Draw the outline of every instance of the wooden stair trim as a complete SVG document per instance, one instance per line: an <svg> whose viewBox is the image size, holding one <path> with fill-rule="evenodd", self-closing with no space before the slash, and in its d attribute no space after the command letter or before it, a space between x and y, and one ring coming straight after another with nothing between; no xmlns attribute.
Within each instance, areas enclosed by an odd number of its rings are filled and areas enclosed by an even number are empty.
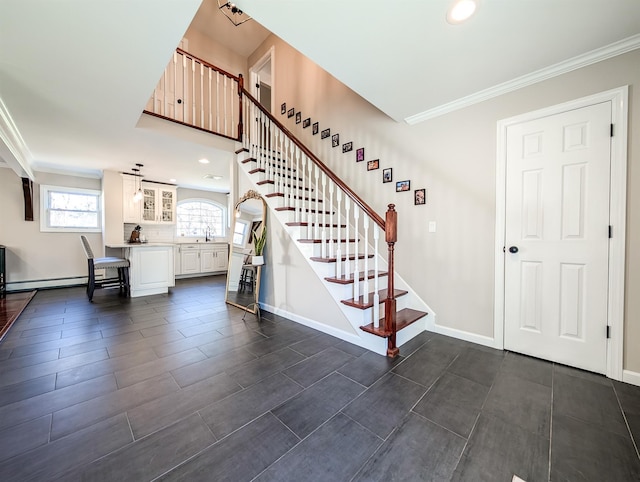
<svg viewBox="0 0 640 482"><path fill-rule="evenodd" d="M319 210L305 208L304 211L305 212L316 214L318 213L321 214L328 214L326 215L333 213L330 211L317 211ZM297 208L289 206L284 206L286 207L276 207L275 210L278 211L295 211L298 209Z"/></svg>
<svg viewBox="0 0 640 482"><path fill-rule="evenodd" d="M306 222L286 222L285 225L293 227L308 227L310 223ZM316 226L320 227L339 228L346 228L346 224L344 225L332 224L334 225L328 224L324 224L320 223ZM313 223L311 223L312 227L317 225Z"/></svg>
<svg viewBox="0 0 640 482"><path fill-rule="evenodd" d="M309 202L314 203L318 202L322 203L324 201L321 199L312 199L308 197L302 198L304 197L297 195L292 196L292 198L296 199L300 199L306 201L311 201ZM269 198L273 197L285 197L284 193L278 192L272 192L274 193L269 193L264 196Z"/></svg>
<svg viewBox="0 0 640 482"><path fill-rule="evenodd" d="M408 308L401 310L396 313L396 333L427 315L428 313ZM384 338L390 337L391 333L384 330L385 320L383 317L380 321L380 326L377 328L373 327L373 323L359 327L364 331Z"/></svg>
<svg viewBox="0 0 640 482"><path fill-rule="evenodd" d="M347 284L354 284L353 274L348 277L344 275L339 278L335 277L325 277L324 279L329 282L346 285ZM372 279L376 276L374 270L369 270L367 274L367 279ZM359 273L359 281L364 281L365 277L365 273ZM379 277L387 276L388 273L380 271L378 274Z"/></svg>
<svg viewBox="0 0 640 482"><path fill-rule="evenodd" d="M299 177L296 177L292 175L287 175L283 176L283 175L275 171L275 175L282 178L283 177L287 179L290 179L298 181L302 181L303 179ZM250 169L249 174L262 173L266 173L266 170L262 168L255 168L251 170Z"/></svg>
<svg viewBox="0 0 640 482"><path fill-rule="evenodd" d="M353 299L343 300L340 302L348 306L363 310L367 309L373 306L373 291L369 297L369 302L367 303L364 302L364 296L360 296L357 301ZM378 291L380 302L382 304L387 297L387 289L383 289ZM404 290L394 289L394 299L408 294L408 291Z"/></svg>
<svg viewBox="0 0 640 482"><path fill-rule="evenodd" d="M309 258L313 261L317 262L330 263L335 263L338 259L335 257L330 258L314 257ZM350 255L348 259L352 261L356 259L354 255ZM360 254L359 256L358 254L358 259L365 259L365 258L364 254ZM345 261L346 259L346 255L342 255L344 256L341 256L341 261ZM370 254L366 257L370 258L373 258L375 254Z"/></svg>
<svg viewBox="0 0 640 482"><path fill-rule="evenodd" d="M273 180L262 180L256 182L257 185L274 184L275 184ZM287 187L289 187L295 189L300 189L299 187L288 184ZM313 188L304 187L304 191L313 191Z"/></svg>

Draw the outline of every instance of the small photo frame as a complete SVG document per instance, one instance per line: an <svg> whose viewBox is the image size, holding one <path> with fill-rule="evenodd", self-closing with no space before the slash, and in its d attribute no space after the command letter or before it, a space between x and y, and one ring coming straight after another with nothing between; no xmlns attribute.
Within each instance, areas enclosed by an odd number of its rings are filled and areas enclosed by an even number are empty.
<svg viewBox="0 0 640 482"><path fill-rule="evenodd" d="M351 142L347 142L342 145L342 152L345 153L353 150L353 143Z"/></svg>
<svg viewBox="0 0 640 482"><path fill-rule="evenodd" d="M318 122L314 122L312 126L312 135L317 135L319 131L319 124Z"/></svg>
<svg viewBox="0 0 640 482"><path fill-rule="evenodd" d="M295 122L296 124L300 124L302 120L301 116L301 112L297 112L296 114L296 118Z"/></svg>
<svg viewBox="0 0 640 482"><path fill-rule="evenodd" d="M410 191L410 180L406 180L404 181L400 181L396 182L396 192L399 192Z"/></svg>
<svg viewBox="0 0 640 482"><path fill-rule="evenodd" d="M418 189L414 191L414 204L417 205L422 205L426 204L426 189L422 188L424 189Z"/></svg>
<svg viewBox="0 0 640 482"><path fill-rule="evenodd" d="M330 137L330 128L326 129L324 129L321 134L321 139L324 139Z"/></svg>
<svg viewBox="0 0 640 482"><path fill-rule="evenodd" d="M365 158L364 153L364 148L358 148L356 151L356 161L359 162L364 161Z"/></svg>
<svg viewBox="0 0 640 482"><path fill-rule="evenodd" d="M306 118L303 122L303 128L308 128L310 126L311 122L310 123L310 118Z"/></svg>
<svg viewBox="0 0 640 482"><path fill-rule="evenodd" d="M293 117L295 113L295 109L294 108L290 108L292 109L289 109L287 114L287 118L289 118Z"/></svg>
<svg viewBox="0 0 640 482"><path fill-rule="evenodd" d="M377 160L372 160L367 162L367 171L369 171L379 169L379 159L375 159Z"/></svg>
<svg viewBox="0 0 640 482"><path fill-rule="evenodd" d="M339 140L339 134L334 134L332 137L332 146L333 148L338 147L340 143Z"/></svg>
<svg viewBox="0 0 640 482"><path fill-rule="evenodd" d="M286 103L282 103L281 106L281 113L283 116L286 112Z"/></svg>
<svg viewBox="0 0 640 482"><path fill-rule="evenodd" d="M383 169L383 183L387 183L392 182L392 168L387 168Z"/></svg>

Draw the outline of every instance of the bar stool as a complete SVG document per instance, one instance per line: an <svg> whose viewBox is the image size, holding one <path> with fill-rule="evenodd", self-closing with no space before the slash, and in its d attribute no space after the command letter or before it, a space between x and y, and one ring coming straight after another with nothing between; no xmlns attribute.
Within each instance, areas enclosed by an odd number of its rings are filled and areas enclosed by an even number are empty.
<svg viewBox="0 0 640 482"><path fill-rule="evenodd" d="M129 296L130 292L129 277L129 269L130 263L128 259L113 257L107 257L95 258L89 243L85 236L81 235L81 242L88 261L88 274L87 295L90 301L92 301L94 291L96 287L95 274L95 269L118 268L118 277L117 284L120 288L120 292L125 294L125 296ZM103 280L97 287L101 288L110 285L114 285L115 280Z"/></svg>

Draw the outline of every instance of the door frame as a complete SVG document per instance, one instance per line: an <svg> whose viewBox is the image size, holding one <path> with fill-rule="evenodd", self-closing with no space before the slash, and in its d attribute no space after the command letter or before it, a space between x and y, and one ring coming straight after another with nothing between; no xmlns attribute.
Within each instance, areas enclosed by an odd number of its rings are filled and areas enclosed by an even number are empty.
<svg viewBox="0 0 640 482"><path fill-rule="evenodd" d="M628 116L628 85L614 89L498 121L497 126L496 195L495 266L494 311L494 342L496 348L504 349L505 267L505 257L504 252L506 233L506 152L507 130L509 126L609 101L612 103L613 136L611 140L611 167L609 221L612 228L613 235L609 243L609 279L607 324L610 328L610 337L607 342L607 353L606 376L616 380L622 380L623 373L624 320L625 270L627 158Z"/></svg>
<svg viewBox="0 0 640 482"><path fill-rule="evenodd" d="M270 112L274 115L275 83L275 71L274 67L275 63L275 49L272 45L249 69L250 82L251 82L249 91L258 101L259 99L256 85L258 72L267 64L270 64L271 77L271 81L270 85L271 89L271 107Z"/></svg>

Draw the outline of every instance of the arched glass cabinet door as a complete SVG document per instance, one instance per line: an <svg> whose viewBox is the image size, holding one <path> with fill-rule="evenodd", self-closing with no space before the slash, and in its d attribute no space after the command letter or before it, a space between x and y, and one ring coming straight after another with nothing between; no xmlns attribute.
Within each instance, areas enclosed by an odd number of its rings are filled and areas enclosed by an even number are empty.
<svg viewBox="0 0 640 482"><path fill-rule="evenodd" d="M266 223L267 207L264 198L256 191L250 190L237 201L233 214L230 249L225 301L229 304L259 316L259 307L258 303L260 287L260 280L263 262L262 250L266 241Z"/></svg>

